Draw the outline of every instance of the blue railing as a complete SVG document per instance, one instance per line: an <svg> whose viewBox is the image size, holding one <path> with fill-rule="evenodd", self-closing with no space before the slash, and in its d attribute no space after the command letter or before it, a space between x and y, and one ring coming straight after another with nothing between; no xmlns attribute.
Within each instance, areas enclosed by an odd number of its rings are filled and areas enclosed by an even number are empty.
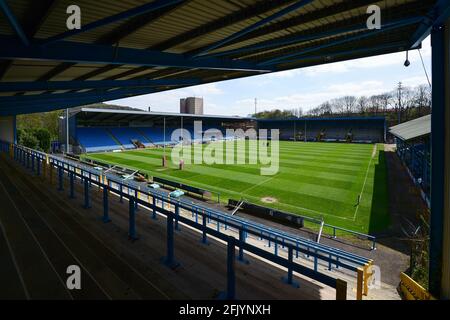
<svg viewBox="0 0 450 320"><path fill-rule="evenodd" d="M137 238L136 232L135 213L139 209L139 205L150 210L154 219L160 214L167 217L167 249L166 264L172 266L176 263L174 257L173 229L178 230L180 222L202 232L202 241L206 244L208 234L226 242L228 247L227 274L227 285L226 298L233 298L235 293L234 286L235 281L234 270L234 249L238 248L238 261L244 261L244 251L249 252L286 268L288 273L286 279L286 283L293 284L293 272L297 272L336 289L339 280L318 271L319 261L328 265L328 269L339 268L355 272L361 267L365 267L372 263L370 259L339 249L325 245L282 231L238 217L233 216L183 199L171 199L166 192L143 187L134 181L124 180L119 177L73 161L27 148L2 142L1 150L5 152L11 152L14 159L40 176L44 161L49 167L57 169L58 189L62 191L64 187L64 174L68 174L69 182L69 194L73 199L75 182L78 178L84 185L84 207L90 208L90 186L95 185L103 190L103 221L110 221L108 196L110 192L117 194L121 203L125 197L129 202L129 236L132 240ZM313 259L313 268L301 265L293 260L295 255L297 259L301 253ZM251 235L256 240L267 242L266 250L246 242ZM191 214L191 219L180 215L181 208ZM231 230L236 232L238 239L222 231ZM287 252L287 259L279 255L279 248ZM215 230L207 225L213 223ZM139 194L149 200L144 201ZM165 208L169 204L169 210Z"/></svg>

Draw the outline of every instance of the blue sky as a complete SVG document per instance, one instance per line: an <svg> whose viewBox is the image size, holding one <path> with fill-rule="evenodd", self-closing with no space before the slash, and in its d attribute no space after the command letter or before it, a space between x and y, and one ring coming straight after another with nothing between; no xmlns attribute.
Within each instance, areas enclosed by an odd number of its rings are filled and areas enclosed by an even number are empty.
<svg viewBox="0 0 450 320"><path fill-rule="evenodd" d="M258 111L274 109L289 109L301 107L306 111L318 105L327 100L346 95L367 96L393 90L400 81L406 86L415 86L428 83L421 63L419 54L416 50L409 53L410 66L406 69L403 65L405 58L405 53L399 53L335 63L312 67L213 83L135 97L111 101L111 103L139 108L147 110L150 105L152 111L173 112L179 112L179 99L188 96L204 97L204 114L237 115L244 116L254 112L254 99L257 98ZM429 36L423 43L421 51L428 74L431 75L431 50Z"/></svg>

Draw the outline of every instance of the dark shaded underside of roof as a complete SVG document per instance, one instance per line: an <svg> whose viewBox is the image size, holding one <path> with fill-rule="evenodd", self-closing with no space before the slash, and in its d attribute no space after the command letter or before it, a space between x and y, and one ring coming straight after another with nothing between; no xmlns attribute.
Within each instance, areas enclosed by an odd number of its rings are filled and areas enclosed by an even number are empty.
<svg viewBox="0 0 450 320"><path fill-rule="evenodd" d="M418 47L435 22L447 14L449 2L441 0L299 0L249 0L245 1L229 0L171 0L77 1L82 17L82 28L78 31L68 31L66 25L68 1L60 0L0 0L0 115L15 114L47 111L201 84L370 56L407 50ZM382 29L369 30L366 25L368 7L375 4L381 8Z"/></svg>

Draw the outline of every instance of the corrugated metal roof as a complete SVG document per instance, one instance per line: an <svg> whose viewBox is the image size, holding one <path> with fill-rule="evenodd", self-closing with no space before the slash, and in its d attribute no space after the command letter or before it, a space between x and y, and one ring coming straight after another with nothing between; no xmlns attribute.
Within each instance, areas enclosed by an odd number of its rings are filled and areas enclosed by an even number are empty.
<svg viewBox="0 0 450 320"><path fill-rule="evenodd" d="M133 65L130 60L123 64L115 64L115 48L130 48L144 52L150 50L178 54L185 58L240 31L298 2L294 0L207 0L186 0L176 2L159 9L111 23L67 38L63 40L110 48L111 57L96 61L72 61L52 59L14 59L0 56L0 82L92 80L165 79L198 78L199 84L254 75L262 72L254 70L234 70L157 65L153 66ZM426 16L430 17L437 0L312 0L301 7L256 28L208 52L211 57L220 53L219 59L231 63L243 61L273 72L394 52L410 49L412 35L416 32ZM66 0L6 0L16 18L34 45L50 37L66 32L66 8L74 1ZM75 3L82 9L82 26L143 5L160 1L134 0L111 1L107 0L79 0ZM385 32L366 30L352 30L359 26L364 26L368 16L366 12L367 7L374 4L382 8L382 25L397 21L414 20L409 23ZM0 13L0 52L6 37L17 37L4 15ZM291 56L291 58L265 66L266 61ZM308 37L302 40L286 43L280 43L294 37ZM170 89L164 86L154 86L151 91L157 92ZM3 92L0 96L17 96L17 91ZM363 35L373 33L365 38L351 39L356 35ZM65 108L65 104L59 101L54 108ZM268 45L268 41L277 41L276 45ZM245 48L253 45L259 45L256 49ZM71 93L82 92L81 88L75 89ZM43 93L25 90L32 94ZM0 99L0 114L3 109ZM98 101L104 101L99 94ZM242 50L236 53L230 50ZM48 91L43 94L56 93Z"/></svg>
<svg viewBox="0 0 450 320"><path fill-rule="evenodd" d="M401 124L394 126L389 129L390 133L391 133L398 138L405 141L417 138L431 134L431 115L426 115L428 116L421 117Z"/></svg>
<svg viewBox="0 0 450 320"><path fill-rule="evenodd" d="M203 118L222 119L227 120L225 119L242 120L249 120L254 118L248 117L235 116L221 115L217 115L201 114L203 115L195 114L182 113L166 112L142 111L132 110L113 109L103 108L95 108L83 107L77 112L82 112L86 114L91 114L94 116L99 113L112 114L121 114L133 116L134 115L139 115L151 117L158 117L162 116L195 118Z"/></svg>

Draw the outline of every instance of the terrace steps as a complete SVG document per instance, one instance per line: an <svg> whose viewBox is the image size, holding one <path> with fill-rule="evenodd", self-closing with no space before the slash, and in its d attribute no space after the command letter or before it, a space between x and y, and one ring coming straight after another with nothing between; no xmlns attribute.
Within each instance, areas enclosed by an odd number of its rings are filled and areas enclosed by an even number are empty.
<svg viewBox="0 0 450 320"><path fill-rule="evenodd" d="M78 180L75 185L76 199L69 200L67 190L58 192L55 184L48 186L48 178L44 181L42 177L34 177L14 163L5 167L2 162L2 171L14 176L14 185L21 190L21 196L30 195L29 202L34 205L37 201L41 210L47 206L52 210L41 217L50 223L60 237L67 243L69 238L77 239L96 253L100 260L109 268L140 297L150 297L144 293L152 287L146 283L146 288L140 288L142 282L149 281L172 298L214 298L226 285L225 245L211 239L209 247L200 243L198 234L183 226L181 232L176 232L175 243L175 256L181 263L181 267L175 270L169 269L159 262L165 251L165 219L159 216L157 221L151 219L145 210L138 210L137 223L140 240L133 242L127 241L128 206L125 200L122 205L114 195L110 197L110 214L113 222L105 224L99 219L102 213L102 192L97 191L95 187L91 187L92 205L91 209L86 210L81 207L83 196L83 189ZM249 256L250 265L236 264L238 298L317 299L335 299L335 290L301 276L294 277L301 283L301 290L288 286L279 280L286 272ZM68 181L65 177L63 186L67 188ZM74 232L72 236L66 235L69 231ZM53 180L57 177L54 171ZM78 248L79 253L84 251Z"/></svg>
<svg viewBox="0 0 450 320"><path fill-rule="evenodd" d="M107 133L116 144L121 147L122 150L125 150L125 148L123 144L119 141L111 131L112 130L106 129L105 130Z"/></svg>
<svg viewBox="0 0 450 320"><path fill-rule="evenodd" d="M150 286L145 290L140 290L144 285L137 286L129 280L135 276L129 269L126 273L123 267L124 262L112 255L106 260L105 254L107 248L97 239L89 235L89 231L75 224L71 219L73 212L69 212L58 203L57 198L48 197L42 189L34 185L36 178L28 180L26 175L18 179L11 179L7 177L2 177L2 181L7 181L11 194L11 203L16 207L16 211L7 211L16 215L16 220L23 219L23 224L18 224L21 228L12 229L12 224L5 225L5 229L10 230L9 235L12 245L12 251L18 260L22 260L27 263L18 266L18 272L23 275L26 289L29 293L28 297L32 299L128 299L155 298L166 298ZM69 265L80 265L82 277L82 290L67 290L65 282L67 275L66 270ZM18 247L19 240L13 238L14 235L27 241ZM9 217L3 217L2 222L8 221ZM41 269L36 269L38 265L42 265Z"/></svg>

